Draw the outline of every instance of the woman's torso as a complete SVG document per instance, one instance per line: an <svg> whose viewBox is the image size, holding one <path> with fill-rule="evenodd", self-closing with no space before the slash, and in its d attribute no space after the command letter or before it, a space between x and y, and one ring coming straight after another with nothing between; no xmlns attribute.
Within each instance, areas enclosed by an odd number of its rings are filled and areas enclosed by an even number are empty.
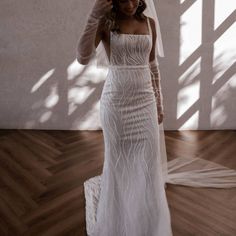
<svg viewBox="0 0 236 236"><path fill-rule="evenodd" d="M112 104L117 106L127 104L133 105L139 103L154 102L154 96L151 81L151 77L149 65L149 57L152 46L152 37L150 29L150 23L147 18L148 32L136 34L126 33L118 33L110 32L109 39L109 69L107 77L105 81L101 98L101 103Z"/></svg>
<svg viewBox="0 0 236 236"><path fill-rule="evenodd" d="M150 38L152 37L150 22L149 18L145 15L145 20L142 22L129 23L128 21L119 21L117 22L122 33L118 33L106 30L102 30L102 40L105 50L107 54L107 58L108 58L110 62L111 58L111 49L114 48L114 49L119 48L115 45L114 44L114 40L118 40L120 39L116 36L120 36L121 41L124 37L130 37L128 38L134 37L138 38L139 37L143 37L140 35L145 35ZM134 35L136 36L131 36Z"/></svg>

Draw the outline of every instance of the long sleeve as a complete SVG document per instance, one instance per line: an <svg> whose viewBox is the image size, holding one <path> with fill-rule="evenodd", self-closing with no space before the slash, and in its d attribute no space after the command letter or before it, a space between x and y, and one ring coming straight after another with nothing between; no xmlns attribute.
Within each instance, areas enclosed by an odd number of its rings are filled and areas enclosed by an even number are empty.
<svg viewBox="0 0 236 236"><path fill-rule="evenodd" d="M161 78L160 74L159 65L158 63L155 59L150 62L149 63L150 70L152 77L152 84L153 86L156 99L157 105L158 114L163 113L164 111L163 102L163 98L161 86Z"/></svg>
<svg viewBox="0 0 236 236"><path fill-rule="evenodd" d="M94 5L87 19L87 21L83 31L78 41L77 48L76 57L78 62L84 65L88 64L90 60L96 53L96 38L97 30L100 29L99 24L103 24L103 20L102 19L107 11L111 9L112 5L112 1L102 0L96 0Z"/></svg>
<svg viewBox="0 0 236 236"><path fill-rule="evenodd" d="M99 22L99 18L95 17L91 14L90 14L87 20L87 22L83 32L78 42L77 47L77 52L76 56L77 60L80 64L87 65L91 59L92 58L93 58L96 53L95 41L96 37L96 33L98 28Z"/></svg>

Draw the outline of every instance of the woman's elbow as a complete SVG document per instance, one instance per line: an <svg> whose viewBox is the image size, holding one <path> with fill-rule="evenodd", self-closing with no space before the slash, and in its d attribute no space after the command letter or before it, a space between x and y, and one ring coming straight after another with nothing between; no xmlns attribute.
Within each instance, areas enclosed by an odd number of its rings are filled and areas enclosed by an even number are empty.
<svg viewBox="0 0 236 236"><path fill-rule="evenodd" d="M93 57L97 54L94 52L89 55L83 56L79 53L77 53L76 57L78 62L83 65L85 65L89 64L90 60L93 58L95 58Z"/></svg>
<svg viewBox="0 0 236 236"><path fill-rule="evenodd" d="M89 64L91 57L84 57L78 54L77 54L76 58L78 62L79 63L83 65L85 65Z"/></svg>
<svg viewBox="0 0 236 236"><path fill-rule="evenodd" d="M79 64L86 65L88 64L90 60L87 60L86 58L86 60L80 57L77 57L77 60Z"/></svg>

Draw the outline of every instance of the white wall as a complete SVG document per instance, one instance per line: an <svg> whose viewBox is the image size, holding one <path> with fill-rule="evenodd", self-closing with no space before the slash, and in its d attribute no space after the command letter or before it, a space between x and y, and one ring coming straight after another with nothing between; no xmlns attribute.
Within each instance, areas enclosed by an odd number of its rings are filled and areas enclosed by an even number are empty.
<svg viewBox="0 0 236 236"><path fill-rule="evenodd" d="M75 0L59 1L54 0L34 1L20 0L16 1L2 0L0 4L0 64L1 77L0 96L0 128L45 129L99 129L99 100L107 70L97 70L93 65L86 67L78 64L75 57L75 51L78 38L84 26L86 17L94 1ZM167 130L188 129L236 129L236 81L235 70L236 48L235 42L236 23L234 23L236 0L197 0L193 1L159 0L156 3L162 32L165 54L165 58L159 58L162 78L165 112L164 126Z"/></svg>

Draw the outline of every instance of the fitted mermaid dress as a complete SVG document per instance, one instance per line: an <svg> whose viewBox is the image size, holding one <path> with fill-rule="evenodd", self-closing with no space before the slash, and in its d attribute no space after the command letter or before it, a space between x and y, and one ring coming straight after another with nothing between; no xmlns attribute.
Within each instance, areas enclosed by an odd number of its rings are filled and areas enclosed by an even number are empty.
<svg viewBox="0 0 236 236"><path fill-rule="evenodd" d="M152 38L150 24L148 19L149 34L119 34L114 32L110 32L110 60L109 69L102 92L100 102L100 117L104 140L104 162L102 174L88 179L84 184L85 188L86 208L86 222L87 232L89 236L172 236L170 212L167 201L162 173L161 164L158 123L156 103L151 80L151 75L149 65L149 56L152 45Z"/></svg>

